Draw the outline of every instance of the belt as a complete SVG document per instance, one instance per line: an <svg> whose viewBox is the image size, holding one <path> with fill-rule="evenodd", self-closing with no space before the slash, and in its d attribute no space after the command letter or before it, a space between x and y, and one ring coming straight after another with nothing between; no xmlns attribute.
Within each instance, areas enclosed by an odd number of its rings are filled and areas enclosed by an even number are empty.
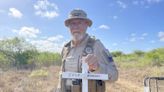
<svg viewBox="0 0 164 92"><path fill-rule="evenodd" d="M71 92L71 86L66 86L66 92Z"/></svg>

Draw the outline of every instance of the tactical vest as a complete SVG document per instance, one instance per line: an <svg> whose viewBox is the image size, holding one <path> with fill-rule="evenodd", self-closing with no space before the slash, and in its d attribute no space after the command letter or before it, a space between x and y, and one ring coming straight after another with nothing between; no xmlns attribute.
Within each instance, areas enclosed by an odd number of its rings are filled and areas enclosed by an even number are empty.
<svg viewBox="0 0 164 92"><path fill-rule="evenodd" d="M89 87L88 88L88 92L105 92L105 82L101 80L89 80L88 83ZM81 86L82 87L81 83L83 82L79 79L74 80L76 81L72 81L73 87L72 85L70 89L72 90L68 91L66 89L66 84L65 86L66 82L66 79L61 79L61 92L81 92L82 90ZM90 37L89 38L85 47L83 51L82 55L85 56L88 54L92 54L94 49L93 48L95 41L95 39ZM70 51L71 47L70 48L71 44L71 41L67 43L64 47L61 54L62 54L62 72L66 71L65 70L65 60ZM80 69L80 73L81 71L83 69Z"/></svg>

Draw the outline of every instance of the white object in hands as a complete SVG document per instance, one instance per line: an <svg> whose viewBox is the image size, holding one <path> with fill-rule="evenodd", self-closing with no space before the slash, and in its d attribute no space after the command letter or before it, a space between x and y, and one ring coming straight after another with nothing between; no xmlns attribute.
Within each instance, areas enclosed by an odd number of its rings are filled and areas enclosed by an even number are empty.
<svg viewBox="0 0 164 92"><path fill-rule="evenodd" d="M62 78L69 79L82 79L82 92L88 92L88 80L108 80L108 74L98 74L88 73L88 68L89 70L87 63L83 62L82 65L82 73L68 72L63 72L62 74Z"/></svg>

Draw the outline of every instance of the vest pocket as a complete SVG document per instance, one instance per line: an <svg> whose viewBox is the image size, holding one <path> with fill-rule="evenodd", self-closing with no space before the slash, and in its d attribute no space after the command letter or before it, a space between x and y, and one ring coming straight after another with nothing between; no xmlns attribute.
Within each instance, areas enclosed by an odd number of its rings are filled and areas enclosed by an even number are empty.
<svg viewBox="0 0 164 92"><path fill-rule="evenodd" d="M101 80L97 80L96 83L96 91L94 92L105 92L105 82Z"/></svg>
<svg viewBox="0 0 164 92"><path fill-rule="evenodd" d="M82 80L78 79L76 79L72 81L72 85L71 89L72 91L70 92L81 92L82 88L81 89L81 84Z"/></svg>

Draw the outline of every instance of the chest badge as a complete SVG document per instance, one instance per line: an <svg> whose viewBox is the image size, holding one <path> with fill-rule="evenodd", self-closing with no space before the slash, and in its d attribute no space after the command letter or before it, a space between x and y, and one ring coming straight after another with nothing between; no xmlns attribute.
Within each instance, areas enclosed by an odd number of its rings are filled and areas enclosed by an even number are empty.
<svg viewBox="0 0 164 92"><path fill-rule="evenodd" d="M88 54L92 54L93 52L93 48L88 46L85 48L85 53Z"/></svg>

